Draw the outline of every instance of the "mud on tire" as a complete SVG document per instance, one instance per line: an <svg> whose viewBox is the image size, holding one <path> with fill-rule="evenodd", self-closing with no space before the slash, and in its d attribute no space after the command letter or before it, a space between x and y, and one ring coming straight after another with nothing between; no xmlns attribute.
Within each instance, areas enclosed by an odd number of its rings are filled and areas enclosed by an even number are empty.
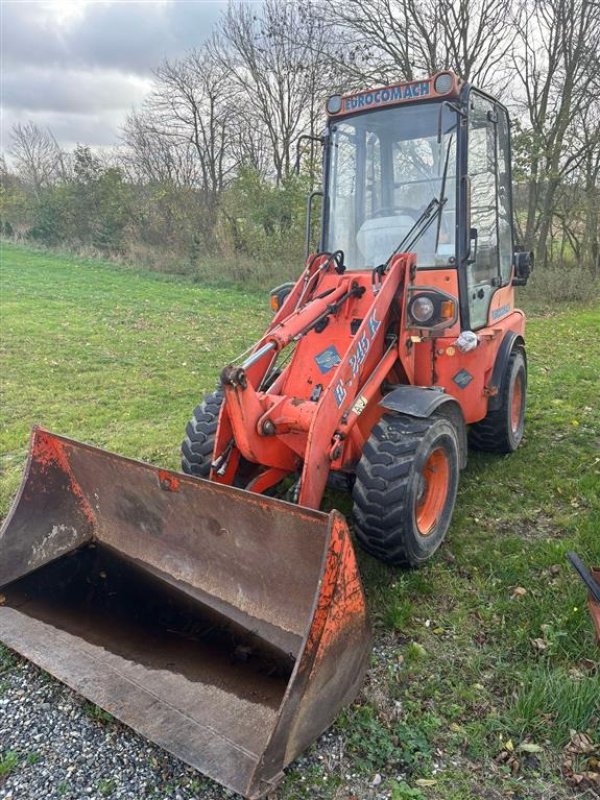
<svg viewBox="0 0 600 800"><path fill-rule="evenodd" d="M450 523L455 502L460 468L459 441L456 429L449 419L436 415L428 419L420 419L399 415L385 414L373 429L358 465L353 493L353 511L356 534L360 544L374 556L391 564L418 567L431 557L444 539Z"/></svg>

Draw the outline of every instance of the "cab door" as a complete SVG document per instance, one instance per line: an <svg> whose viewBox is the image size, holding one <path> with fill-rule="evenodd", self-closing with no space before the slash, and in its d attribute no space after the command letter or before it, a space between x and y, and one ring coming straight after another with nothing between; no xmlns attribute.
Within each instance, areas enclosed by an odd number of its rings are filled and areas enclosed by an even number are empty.
<svg viewBox="0 0 600 800"><path fill-rule="evenodd" d="M467 283L470 326L473 331L487 325L491 299L497 289L508 284L511 277L513 244L512 239L512 217L510 171L510 152L508 118L505 109L472 89L469 100L468 150L467 166L471 189L470 252L467 262Z"/></svg>

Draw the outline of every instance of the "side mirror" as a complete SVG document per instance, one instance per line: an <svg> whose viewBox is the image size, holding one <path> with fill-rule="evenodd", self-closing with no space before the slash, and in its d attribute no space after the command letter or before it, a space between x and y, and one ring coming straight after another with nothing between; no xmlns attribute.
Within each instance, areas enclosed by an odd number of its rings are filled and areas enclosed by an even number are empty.
<svg viewBox="0 0 600 800"><path fill-rule="evenodd" d="M516 251L513 255L514 276L512 280L512 286L525 286L527 283L534 266L534 253L529 251Z"/></svg>

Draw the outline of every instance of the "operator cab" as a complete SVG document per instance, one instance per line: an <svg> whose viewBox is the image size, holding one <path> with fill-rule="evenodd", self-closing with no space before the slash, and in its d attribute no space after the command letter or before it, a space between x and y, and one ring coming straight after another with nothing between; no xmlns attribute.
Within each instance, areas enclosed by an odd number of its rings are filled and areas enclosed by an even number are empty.
<svg viewBox="0 0 600 800"><path fill-rule="evenodd" d="M415 244L419 266L446 266L454 263L455 251L456 185L456 113L442 114L443 130L439 142L437 138L440 109L438 104L415 104L405 107L399 106L377 110L337 121L330 128L330 150L331 164L328 176L328 212L326 232L326 250L333 246L344 251L348 267L352 269L370 268L383 264L416 224L432 199L439 198L445 173L445 194L447 200L440 214L439 224L431 225Z"/></svg>
<svg viewBox="0 0 600 800"><path fill-rule="evenodd" d="M416 253L418 270L458 268L461 291L461 326L475 330L487 324L491 299L496 290L511 283L513 275L513 251L509 121L506 109L496 101L445 71L431 78L329 99L326 144L322 250L329 251L343 250L348 270L372 269L388 262L393 253L409 250Z"/></svg>

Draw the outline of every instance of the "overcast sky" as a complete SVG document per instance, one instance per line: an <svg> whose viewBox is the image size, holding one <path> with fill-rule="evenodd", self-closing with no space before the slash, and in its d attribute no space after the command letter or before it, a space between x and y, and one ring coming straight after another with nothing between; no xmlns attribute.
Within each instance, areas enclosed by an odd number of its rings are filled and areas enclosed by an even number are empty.
<svg viewBox="0 0 600 800"><path fill-rule="evenodd" d="M41 126L49 126L62 146L69 148L77 143L105 146L116 143L119 127L130 110L141 102L151 86L152 71L165 57L173 58L200 44L209 36L227 0L165 0L161 1L105 0L0 0L2 61L2 108L1 143L3 152L10 146L9 132L13 123L32 121Z"/></svg>

